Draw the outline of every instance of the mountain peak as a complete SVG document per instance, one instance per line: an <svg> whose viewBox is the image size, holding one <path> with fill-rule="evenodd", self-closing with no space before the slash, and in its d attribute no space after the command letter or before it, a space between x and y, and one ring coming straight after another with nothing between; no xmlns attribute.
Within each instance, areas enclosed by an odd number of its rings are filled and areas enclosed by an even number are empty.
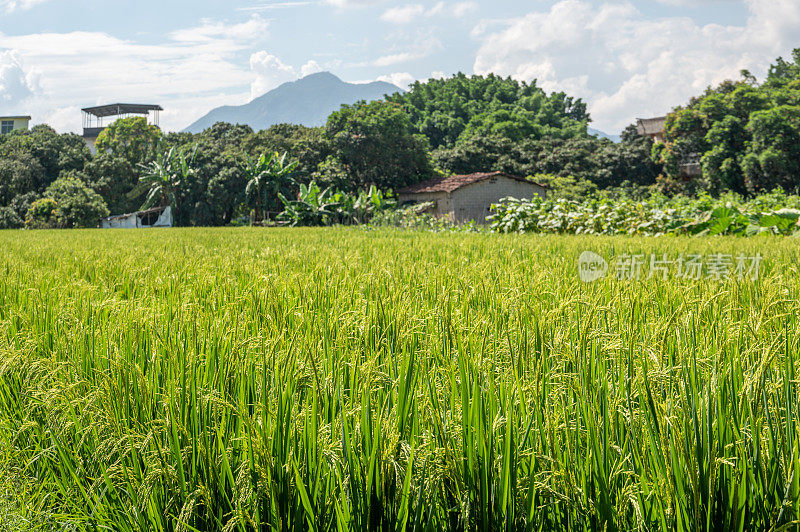
<svg viewBox="0 0 800 532"><path fill-rule="evenodd" d="M288 123L315 127L324 125L332 112L337 110L344 104L352 104L362 100L370 101L382 99L389 94L403 91L399 88L387 82L376 82L364 84L348 83L330 72L317 72L292 82L288 82L242 106L224 106L215 109L185 129L186 132L198 133L212 126L217 122L228 122L234 124L247 124L257 131L281 123Z"/></svg>
<svg viewBox="0 0 800 532"><path fill-rule="evenodd" d="M343 82L339 77L328 71L323 71L319 72L313 73L306 76L297 80L297 81L312 80L325 80Z"/></svg>

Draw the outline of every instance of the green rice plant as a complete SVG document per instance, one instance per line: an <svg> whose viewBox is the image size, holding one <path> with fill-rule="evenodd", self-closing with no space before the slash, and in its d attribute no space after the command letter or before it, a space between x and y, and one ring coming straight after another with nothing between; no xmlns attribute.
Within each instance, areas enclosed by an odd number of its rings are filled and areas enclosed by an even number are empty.
<svg viewBox="0 0 800 532"><path fill-rule="evenodd" d="M374 530L790 530L800 523L800 437L797 380L800 346L800 253L793 238L666 238L417 232L377 229L237 228L144 231L0 232L0 401L0 516L48 529L137 531ZM587 249L609 258L634 253L764 255L763 269L758 280L618 279L611 276L587 285L578 278L578 256Z"/></svg>

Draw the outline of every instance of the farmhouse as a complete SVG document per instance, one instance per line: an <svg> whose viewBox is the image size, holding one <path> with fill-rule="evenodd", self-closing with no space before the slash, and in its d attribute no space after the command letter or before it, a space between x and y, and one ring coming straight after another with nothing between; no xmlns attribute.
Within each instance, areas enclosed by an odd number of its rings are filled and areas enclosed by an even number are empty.
<svg viewBox="0 0 800 532"><path fill-rule="evenodd" d="M535 195L545 199L547 187L522 178L501 172L492 172L436 178L399 190L399 200L401 204L417 204L430 202L433 204L427 212L437 216L447 217L456 222L475 221L483 224L490 213L491 205L506 197L512 197L520 199L532 199Z"/></svg>
<svg viewBox="0 0 800 532"><path fill-rule="evenodd" d="M651 137L655 143L662 143L666 142L665 129L667 116L648 119L637 119L637 128L639 135ZM689 178L702 176L701 156L697 153L689 153L683 155L679 164L680 176L684 178Z"/></svg>
<svg viewBox="0 0 800 532"><path fill-rule="evenodd" d="M6 134L16 130L27 130L32 116L0 116L0 134Z"/></svg>
<svg viewBox="0 0 800 532"><path fill-rule="evenodd" d="M637 119L637 130L640 136L649 136L655 142L665 142L665 132L666 116L647 119Z"/></svg>
<svg viewBox="0 0 800 532"><path fill-rule="evenodd" d="M165 206L128 214L113 216L106 218L101 221L101 227L105 229L114 228L146 228L169 227L173 226L172 210L170 206Z"/></svg>

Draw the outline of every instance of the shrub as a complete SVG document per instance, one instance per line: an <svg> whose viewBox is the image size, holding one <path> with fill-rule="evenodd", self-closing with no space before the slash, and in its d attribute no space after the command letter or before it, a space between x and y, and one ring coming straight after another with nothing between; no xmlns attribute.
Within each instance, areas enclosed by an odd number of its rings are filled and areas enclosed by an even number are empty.
<svg viewBox="0 0 800 532"><path fill-rule="evenodd" d="M23 221L15 211L13 208L4 206L0 208L0 229L17 229L23 227Z"/></svg>
<svg viewBox="0 0 800 532"><path fill-rule="evenodd" d="M57 201L51 198L43 198L33 202L29 207L25 224L26 228L31 229L51 229L57 227L57 215L58 205Z"/></svg>
<svg viewBox="0 0 800 532"><path fill-rule="evenodd" d="M100 195L86 185L80 180L72 176L67 176L58 179L48 187L45 196L56 201L58 205L56 212L57 226L63 228L90 227L97 227L100 219L108 216L109 212L105 202Z"/></svg>
<svg viewBox="0 0 800 532"><path fill-rule="evenodd" d="M776 234L785 235L800 234L798 202L800 197L787 195L778 190L746 202L733 192L716 199L704 193L695 198L680 197L670 198L657 194L640 201L625 197L614 198L604 197L582 202L559 199L546 199L520 200L513 198L506 198L492 208L494 213L490 218L492 230L505 233L522 232L569 234L642 235L647 236L671 234L710 235L724 234L748 236L759 234Z"/></svg>

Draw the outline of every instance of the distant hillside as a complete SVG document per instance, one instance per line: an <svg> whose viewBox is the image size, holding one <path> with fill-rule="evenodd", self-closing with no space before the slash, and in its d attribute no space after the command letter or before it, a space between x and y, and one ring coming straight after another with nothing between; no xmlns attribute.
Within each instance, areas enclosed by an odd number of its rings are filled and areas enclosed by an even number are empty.
<svg viewBox="0 0 800 532"><path fill-rule="evenodd" d="M622 138L620 135L610 135L602 131L591 128L588 128L588 135L595 136L599 138L605 138L611 140L616 143L621 142Z"/></svg>
<svg viewBox="0 0 800 532"><path fill-rule="evenodd" d="M294 82L284 84L245 105L239 106L224 106L215 109L185 129L186 132L198 133L218 122L226 122L236 124L247 124L257 131L281 123L288 123L309 126L320 126L325 124L329 115L343 104L351 104L361 100L369 101L381 99L386 95L404 91L395 85L384 82L374 82L366 84L347 83L330 73L324 72L310 75Z"/></svg>

